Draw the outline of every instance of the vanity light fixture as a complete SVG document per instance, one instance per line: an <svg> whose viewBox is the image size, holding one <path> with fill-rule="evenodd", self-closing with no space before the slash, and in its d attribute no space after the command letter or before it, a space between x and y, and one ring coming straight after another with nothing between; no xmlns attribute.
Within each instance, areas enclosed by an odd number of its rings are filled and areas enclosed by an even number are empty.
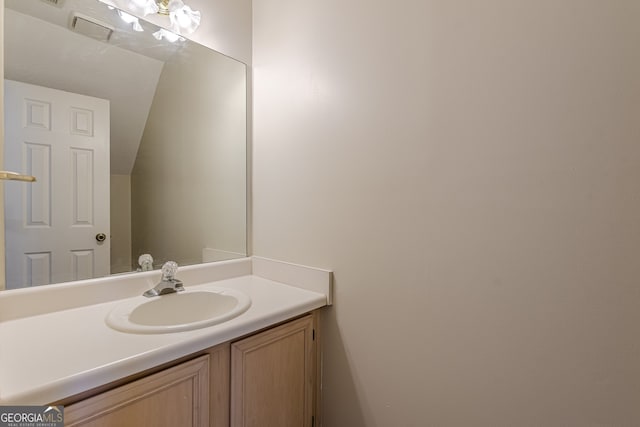
<svg viewBox="0 0 640 427"><path fill-rule="evenodd" d="M201 18L201 13L192 9L181 0L118 0L117 2L135 14L139 14L145 16L152 14L159 14L169 16L170 24L170 30L177 34L190 34L194 32L200 24Z"/></svg>

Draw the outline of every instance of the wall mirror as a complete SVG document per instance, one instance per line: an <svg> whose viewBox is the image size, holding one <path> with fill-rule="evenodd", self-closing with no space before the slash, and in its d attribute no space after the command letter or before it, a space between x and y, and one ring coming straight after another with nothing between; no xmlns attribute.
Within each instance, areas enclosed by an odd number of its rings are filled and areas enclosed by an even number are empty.
<svg viewBox="0 0 640 427"><path fill-rule="evenodd" d="M41 0L5 0L4 44L5 52L5 169L37 177L34 183L5 181L6 285L8 289L78 280L137 270L140 255L151 254L154 269L169 259L185 265L246 256L246 164L247 92L246 65L186 39L171 40L152 37L159 28L141 19L137 28L118 11L96 0L64 0L56 2Z"/></svg>

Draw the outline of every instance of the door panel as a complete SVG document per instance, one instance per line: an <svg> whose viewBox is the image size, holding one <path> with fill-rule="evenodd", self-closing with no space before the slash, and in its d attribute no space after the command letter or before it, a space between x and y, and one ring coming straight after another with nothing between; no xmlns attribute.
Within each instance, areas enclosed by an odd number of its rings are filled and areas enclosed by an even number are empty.
<svg viewBox="0 0 640 427"><path fill-rule="evenodd" d="M314 341L314 321L313 314L232 343L231 352L231 427L310 427L314 426L315 410L314 397L316 369L316 347Z"/></svg>
<svg viewBox="0 0 640 427"><path fill-rule="evenodd" d="M33 183L24 187L26 194L26 226L31 227L39 226L44 227L51 226L51 147L46 145L25 143L24 147L26 164L26 173L38 177L37 184Z"/></svg>
<svg viewBox="0 0 640 427"><path fill-rule="evenodd" d="M51 252L43 252L39 253L25 253L26 272L27 274L25 283L35 286L47 284L51 283L52 279Z"/></svg>
<svg viewBox="0 0 640 427"><path fill-rule="evenodd" d="M93 201L94 197L93 190L93 152L89 150L72 149L72 163L73 173L72 177L73 185L72 193L73 201L73 205L72 222L73 226L89 226L93 225Z"/></svg>

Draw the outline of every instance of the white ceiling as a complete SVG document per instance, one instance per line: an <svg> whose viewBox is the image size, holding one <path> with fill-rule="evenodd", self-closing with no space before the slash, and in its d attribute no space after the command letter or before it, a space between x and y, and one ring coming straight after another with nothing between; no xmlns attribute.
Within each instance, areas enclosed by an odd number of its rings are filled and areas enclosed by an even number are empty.
<svg viewBox="0 0 640 427"><path fill-rule="evenodd" d="M143 22L145 33L134 33L117 16L115 12L96 0L65 0L60 8L41 0L6 0L5 21L5 78L111 100L111 170L113 174L130 174L135 158L164 61L171 57L178 47L152 38L150 24ZM75 11L99 19L116 28L114 34L107 44L76 33L68 29L71 14Z"/></svg>

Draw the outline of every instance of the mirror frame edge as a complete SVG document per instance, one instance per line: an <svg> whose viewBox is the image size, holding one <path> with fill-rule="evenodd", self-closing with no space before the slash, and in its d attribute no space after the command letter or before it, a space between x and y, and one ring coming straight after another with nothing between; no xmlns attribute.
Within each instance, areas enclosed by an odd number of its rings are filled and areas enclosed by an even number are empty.
<svg viewBox="0 0 640 427"><path fill-rule="evenodd" d="M4 183L0 187L0 291L5 289L5 244L4 209ZM4 82L4 4L4 0L0 0L0 81ZM4 160L3 156L4 150L4 103L0 103L0 165L4 165ZM0 87L0 99L4 99L4 83Z"/></svg>

